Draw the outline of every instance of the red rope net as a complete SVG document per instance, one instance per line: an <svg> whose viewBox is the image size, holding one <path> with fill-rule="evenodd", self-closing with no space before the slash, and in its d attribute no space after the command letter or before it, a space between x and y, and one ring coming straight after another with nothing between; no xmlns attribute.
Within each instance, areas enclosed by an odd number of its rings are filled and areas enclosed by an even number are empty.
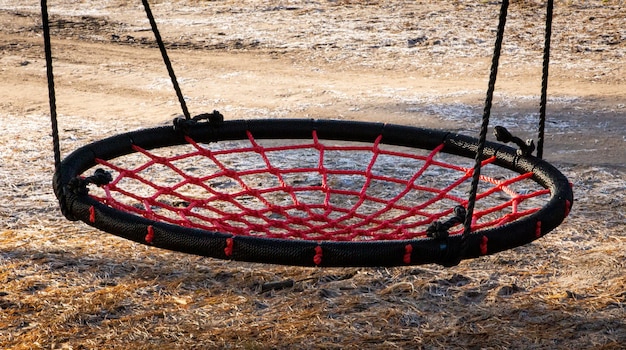
<svg viewBox="0 0 626 350"><path fill-rule="evenodd" d="M320 140L313 131L311 140L258 140L248 131L248 140L230 141L202 144L187 137L187 145L147 150L134 146L135 153L109 161L97 160L99 166L112 173L114 180L98 189L89 190L93 198L113 208L171 224L239 235L308 240L354 241L410 239L425 236L427 227L436 220L443 220L452 215L454 206L466 204L474 160L441 152L443 144L430 151L382 144L380 135L372 144ZM513 221L537 211L550 198L550 192L531 180L532 173L521 174L493 165L494 157L484 161L473 221L473 230L497 226ZM450 230L450 234L459 234L463 230L460 224Z"/></svg>

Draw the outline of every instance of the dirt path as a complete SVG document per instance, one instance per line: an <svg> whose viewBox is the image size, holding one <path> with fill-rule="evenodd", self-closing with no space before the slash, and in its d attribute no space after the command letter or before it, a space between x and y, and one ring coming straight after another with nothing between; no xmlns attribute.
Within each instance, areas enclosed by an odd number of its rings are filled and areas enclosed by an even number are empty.
<svg viewBox="0 0 626 350"><path fill-rule="evenodd" d="M218 108L230 118L287 117L343 118L384 121L477 132L488 74L494 21L499 6L478 6L458 1L455 5L398 5L374 6L377 2L348 4L262 5L255 3L186 4L160 3L153 7L171 51L171 58L193 114ZM84 118L111 118L144 125L164 122L180 112L173 92L140 6L110 2L100 8L68 3L51 6L59 113ZM620 5L598 7L556 7L547 144L549 159L575 163L581 161L597 164L622 165L626 103L624 88L624 30L618 26ZM528 3L511 7L492 121L514 128L523 137L532 137L535 129L540 85L542 28L540 6ZM28 113L46 114L47 104L37 6L20 4L1 11L4 37L1 106L6 113L18 115ZM589 150L605 152L602 160L589 155ZM242 23L238 31L233 22Z"/></svg>

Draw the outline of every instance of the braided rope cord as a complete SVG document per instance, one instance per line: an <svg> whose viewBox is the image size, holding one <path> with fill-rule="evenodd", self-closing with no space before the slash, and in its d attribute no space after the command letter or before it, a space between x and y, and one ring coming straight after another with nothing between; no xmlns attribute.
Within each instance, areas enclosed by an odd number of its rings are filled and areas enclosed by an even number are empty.
<svg viewBox="0 0 626 350"><path fill-rule="evenodd" d="M190 115L183 95L179 85L172 65L168 55L163 41L159 31L154 17L150 8L149 4L147 0L142 0L143 5L147 16L150 23L153 34L154 34L165 65L166 67L175 91L185 119L190 119Z"/></svg>
<svg viewBox="0 0 626 350"><path fill-rule="evenodd" d="M472 223L475 205L477 197L477 192L480 176L482 159L486 141L493 98L498 70L499 61L507 16L509 1L503 0L501 7L494 51L492 58L490 75L484 108L479 138L478 147L476 152L474 169L467 207L467 212L464 224L463 241L465 242L472 229Z"/></svg>
<svg viewBox="0 0 626 350"><path fill-rule="evenodd" d="M58 124L53 66L50 29L47 0L41 0L41 9L45 55L49 105L52 134L55 174L59 169L61 162L60 139ZM64 191L59 189L58 179L55 176L53 185L56 195L59 199L60 210L67 219L75 221L76 219L69 208L65 199L65 195Z"/></svg>
<svg viewBox="0 0 626 350"><path fill-rule="evenodd" d="M48 86L49 104L51 120L53 143L54 163L56 169L61 162L60 143L57 118L56 101L54 78L52 60L51 41L49 19L47 4L47 0L41 0L42 22L43 26L44 48L46 61L46 65Z"/></svg>
<svg viewBox="0 0 626 350"><path fill-rule="evenodd" d="M553 0L547 0L546 21L546 25L544 45L542 75L541 99L540 104L540 117L538 129L537 158L542 159L543 157L543 149L546 117L547 95L548 83L549 67L551 40L553 9Z"/></svg>

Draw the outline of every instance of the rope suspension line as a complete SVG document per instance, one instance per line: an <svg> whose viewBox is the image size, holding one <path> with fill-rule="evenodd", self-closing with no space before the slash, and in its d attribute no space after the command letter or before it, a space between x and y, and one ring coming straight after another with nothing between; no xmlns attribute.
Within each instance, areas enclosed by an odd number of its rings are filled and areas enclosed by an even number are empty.
<svg viewBox="0 0 626 350"><path fill-rule="evenodd" d="M55 88L54 79L52 59L51 43L50 32L49 17L48 13L47 0L41 0L42 21L43 27L44 47L45 53L48 88L49 103L51 122L53 142L54 164L56 169L58 167L61 161L60 143L59 136L57 117Z"/></svg>
<svg viewBox="0 0 626 350"><path fill-rule="evenodd" d="M183 95L178 83L173 67L169 58L163 41L159 31L155 20L147 0L142 0L143 5L151 26L152 31L154 34L165 65L166 67L175 91L185 119L189 120L191 118Z"/></svg>
<svg viewBox="0 0 626 350"><path fill-rule="evenodd" d="M553 0L547 0L546 20L546 24L544 46L543 56L542 77L541 97L540 106L540 117L538 129L537 158L542 159L543 157L544 135L545 129L547 98L548 81L549 69L550 53L551 43L552 24L553 12Z"/></svg>
<svg viewBox="0 0 626 350"><path fill-rule="evenodd" d="M509 2L508 0L503 0L500 11L498 27L494 50L492 58L490 74L483 113L479 137L478 147L476 152L474 169L467 207L467 214L464 223L464 228L463 239L464 243L471 230L472 220L476 199L478 184L480 179L481 165L488 131L489 121L498 70L499 60L501 53L501 49L503 40Z"/></svg>

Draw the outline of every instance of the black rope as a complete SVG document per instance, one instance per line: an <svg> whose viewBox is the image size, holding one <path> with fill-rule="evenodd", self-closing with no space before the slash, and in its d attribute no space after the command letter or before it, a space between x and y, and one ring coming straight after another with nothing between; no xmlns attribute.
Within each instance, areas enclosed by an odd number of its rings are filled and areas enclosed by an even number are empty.
<svg viewBox="0 0 626 350"><path fill-rule="evenodd" d="M191 118L185 101L175 75L172 65L170 61L164 44L160 34L158 30L156 22L153 15L151 11L147 0L142 0L143 5L147 16L151 25L152 30L154 34L162 56L178 98L180 104L183 112L184 117L187 119Z"/></svg>
<svg viewBox="0 0 626 350"><path fill-rule="evenodd" d="M498 69L499 61L507 16L509 1L503 0L499 18L499 22L493 57L492 58L491 69L483 114L478 146L476 153L474 171L473 175L464 225L464 230L462 240L465 243L471 231L472 218L476 200L482 160L487 136L489 121Z"/></svg>
<svg viewBox="0 0 626 350"><path fill-rule="evenodd" d="M47 75L48 87L49 101L51 122L53 143L54 160L55 168L59 166L61 161L60 144L57 118L55 90L52 60L51 44L49 19L47 7L47 0L41 0L41 8L45 55L46 61Z"/></svg>
<svg viewBox="0 0 626 350"><path fill-rule="evenodd" d="M548 83L549 67L550 50L552 26L553 10L553 0L547 0L546 26L543 59L542 83L540 109L540 118L538 131L537 154L538 159L542 159L543 155L543 150L546 116L547 94Z"/></svg>
<svg viewBox="0 0 626 350"><path fill-rule="evenodd" d="M68 190L74 193L83 194L87 195L88 191L87 185L94 184L99 187L110 183L113 179L111 173L100 168L95 170L94 175L83 178L79 177L74 178L69 181L68 186Z"/></svg>
<svg viewBox="0 0 626 350"><path fill-rule="evenodd" d="M494 131L494 135L498 141L506 143L513 142L519 147L517 153L519 155L530 156L535 149L534 143L532 139L525 141L511 134L505 127L499 126L495 126Z"/></svg>
<svg viewBox="0 0 626 350"><path fill-rule="evenodd" d="M464 222L466 215L466 209L462 206L458 205L453 209L454 216L443 222L439 221L438 220L430 224L426 231L426 235L433 238L443 240L447 239L449 235L449 229L456 225Z"/></svg>

